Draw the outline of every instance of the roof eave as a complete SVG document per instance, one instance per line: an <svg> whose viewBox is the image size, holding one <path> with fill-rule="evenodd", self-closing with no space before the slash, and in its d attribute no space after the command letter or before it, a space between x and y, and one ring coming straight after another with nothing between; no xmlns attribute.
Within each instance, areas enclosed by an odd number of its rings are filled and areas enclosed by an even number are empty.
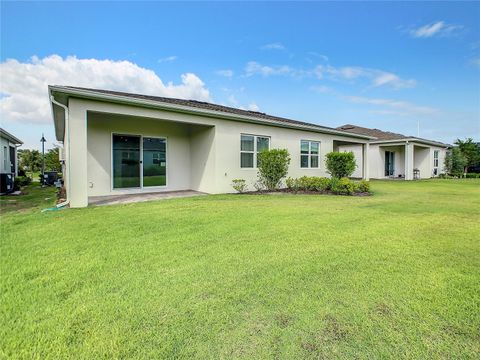
<svg viewBox="0 0 480 360"><path fill-rule="evenodd" d="M2 128L0 131L4 138L8 139L12 144L19 146L23 144L23 142L15 136L11 134Z"/></svg>
<svg viewBox="0 0 480 360"><path fill-rule="evenodd" d="M325 128L313 125L290 124L277 121L229 113L218 111L195 108L187 106L168 103L157 101L143 99L133 98L125 96L101 93L89 90L84 90L68 88L61 86L49 85L49 95L53 95L56 92L62 93L71 96L99 100L105 100L118 103L131 104L139 106L161 109L185 113L205 115L212 117L231 120L238 120L248 122L271 125L281 127L291 128L351 137L366 140L376 139L374 137L337 130ZM53 105L51 102L52 110L53 112Z"/></svg>
<svg viewBox="0 0 480 360"><path fill-rule="evenodd" d="M401 139L380 140L372 141L369 143L374 144L390 143L405 142L416 142L429 145L448 148L451 147L450 145L433 141L425 140L414 138L403 138Z"/></svg>

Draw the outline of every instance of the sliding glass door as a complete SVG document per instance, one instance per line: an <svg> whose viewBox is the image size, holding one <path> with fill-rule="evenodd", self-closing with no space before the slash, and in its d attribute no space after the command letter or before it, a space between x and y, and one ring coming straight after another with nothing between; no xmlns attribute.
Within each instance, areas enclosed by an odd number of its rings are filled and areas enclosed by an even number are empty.
<svg viewBox="0 0 480 360"><path fill-rule="evenodd" d="M156 186L166 186L166 140L159 138L143 137L143 187Z"/></svg>
<svg viewBox="0 0 480 360"><path fill-rule="evenodd" d="M167 166L166 161L166 139L160 138L136 136L137 135L121 135L113 134L112 139L113 175L113 189L128 188L137 188L159 186L165 186Z"/></svg>
<svg viewBox="0 0 480 360"><path fill-rule="evenodd" d="M113 135L112 147L113 165L113 188L132 188L141 186L140 179L140 136Z"/></svg>
<svg viewBox="0 0 480 360"><path fill-rule="evenodd" d="M395 174L395 152L387 151L385 151L385 176L394 176Z"/></svg>

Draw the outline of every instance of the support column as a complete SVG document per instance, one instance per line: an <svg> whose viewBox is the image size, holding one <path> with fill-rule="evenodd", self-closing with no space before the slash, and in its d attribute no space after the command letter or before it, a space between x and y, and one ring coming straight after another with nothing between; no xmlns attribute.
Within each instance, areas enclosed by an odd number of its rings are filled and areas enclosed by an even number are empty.
<svg viewBox="0 0 480 360"><path fill-rule="evenodd" d="M369 143L365 143L364 145L363 143L363 179L367 181L369 181Z"/></svg>
<svg viewBox="0 0 480 360"><path fill-rule="evenodd" d="M69 100L69 119L68 123L70 135L69 154L67 161L70 161L69 168L70 172L69 176L70 184L69 188L70 190L69 198L71 207L75 208L88 206L88 192L87 169L87 156L88 152L87 145L87 113L85 109L78 100Z"/></svg>
<svg viewBox="0 0 480 360"><path fill-rule="evenodd" d="M405 147L405 180L413 180L414 156L413 151L413 145L408 142L406 142Z"/></svg>

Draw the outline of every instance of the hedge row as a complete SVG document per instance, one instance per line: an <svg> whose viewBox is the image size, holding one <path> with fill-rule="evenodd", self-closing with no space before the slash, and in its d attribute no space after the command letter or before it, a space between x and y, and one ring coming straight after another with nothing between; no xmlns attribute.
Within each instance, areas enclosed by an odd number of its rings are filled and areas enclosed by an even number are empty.
<svg viewBox="0 0 480 360"><path fill-rule="evenodd" d="M299 178L292 178L290 177L286 179L286 185L288 189L295 192L300 191L330 192L335 194L344 195L352 195L356 193L370 193L370 183L364 180L358 181L353 181L347 178L338 178L310 177L304 176Z"/></svg>

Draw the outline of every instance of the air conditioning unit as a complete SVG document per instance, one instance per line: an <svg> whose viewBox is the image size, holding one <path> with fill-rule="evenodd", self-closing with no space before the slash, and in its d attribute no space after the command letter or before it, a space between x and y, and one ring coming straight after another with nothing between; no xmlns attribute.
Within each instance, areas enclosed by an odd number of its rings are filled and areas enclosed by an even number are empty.
<svg viewBox="0 0 480 360"><path fill-rule="evenodd" d="M14 178L13 174L9 173L4 173L0 174L0 192L1 194L5 194L10 193L14 191Z"/></svg>

